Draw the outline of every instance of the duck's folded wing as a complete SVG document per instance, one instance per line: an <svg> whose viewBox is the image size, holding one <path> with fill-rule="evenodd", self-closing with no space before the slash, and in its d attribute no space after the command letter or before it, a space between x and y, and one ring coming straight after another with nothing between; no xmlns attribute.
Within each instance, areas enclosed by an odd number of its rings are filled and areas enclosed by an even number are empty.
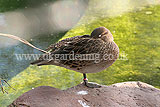
<svg viewBox="0 0 160 107"><path fill-rule="evenodd" d="M99 50L98 45L98 43L101 43L97 40L95 40L88 38L77 38L75 39L65 40L65 41L63 40L49 47L48 49L50 53L51 54L47 54L40 57L39 60L33 62L30 64L35 64L39 66L42 65L59 65L57 64L69 65L74 64L78 66L77 64L78 64L82 65L81 64L85 62L79 59L74 60L73 58L71 60L71 57L76 57L74 56L77 55L77 56L81 54L81 55L84 54L82 55L88 54L95 53Z"/></svg>

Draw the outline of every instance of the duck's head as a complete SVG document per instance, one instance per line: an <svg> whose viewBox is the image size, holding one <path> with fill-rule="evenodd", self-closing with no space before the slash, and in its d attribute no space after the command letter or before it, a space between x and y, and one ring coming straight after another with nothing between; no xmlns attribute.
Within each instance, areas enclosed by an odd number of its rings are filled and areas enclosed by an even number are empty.
<svg viewBox="0 0 160 107"><path fill-rule="evenodd" d="M113 41L113 37L111 33L107 28L103 27L99 27L99 28L94 29L92 33L91 32L91 37L97 39L99 38L106 42Z"/></svg>

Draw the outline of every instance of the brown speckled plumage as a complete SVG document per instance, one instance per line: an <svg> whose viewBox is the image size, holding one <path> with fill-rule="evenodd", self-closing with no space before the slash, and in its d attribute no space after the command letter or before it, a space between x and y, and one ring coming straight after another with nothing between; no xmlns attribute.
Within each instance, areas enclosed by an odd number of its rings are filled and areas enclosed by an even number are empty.
<svg viewBox="0 0 160 107"><path fill-rule="evenodd" d="M99 57L100 61L96 62L94 61L96 60L69 60L69 57L67 57L67 60L43 60L43 58L48 56L47 55L40 58L40 60L38 60L30 64L37 64L38 66L43 65L55 65L67 68L73 70L83 73L91 73L100 72L100 71L105 69L111 65L112 65L114 61L118 58L119 50L118 46L115 43L115 42L111 40L113 38L109 38L105 40L102 40L103 35L103 32L109 34L107 35L112 37L110 31L107 29L103 27L99 27L101 28L98 28L92 32L91 36L87 35L73 37L62 40L59 42L55 44L50 45L47 49L51 54L73 54L74 51L74 55L79 54L99 54ZM104 60L104 56L105 54L109 55L113 57L112 59ZM98 68L99 69L95 69L95 66ZM99 35L102 35L100 38ZM91 69L93 70L88 70ZM55 59L54 57L53 59ZM93 67L94 69L92 69Z"/></svg>
<svg viewBox="0 0 160 107"><path fill-rule="evenodd" d="M67 68L68 69L74 70L78 72L85 73L94 73L99 72L111 66L118 57L119 53L119 49L118 47L113 40L113 37L109 30L104 27L98 27L100 28L96 28L90 35L77 36L69 38L62 40L57 43L51 45L47 48L47 52L48 50L53 59L48 60L44 60L47 56L48 55L42 56L38 60L30 64L35 64L39 66L44 65L55 65ZM94 54L99 55L99 59L97 62L94 60L70 60L70 58L68 57L64 60L65 59L52 60L55 59L55 54L73 54L74 51L74 55L79 54ZM106 56L108 57L103 57Z"/></svg>

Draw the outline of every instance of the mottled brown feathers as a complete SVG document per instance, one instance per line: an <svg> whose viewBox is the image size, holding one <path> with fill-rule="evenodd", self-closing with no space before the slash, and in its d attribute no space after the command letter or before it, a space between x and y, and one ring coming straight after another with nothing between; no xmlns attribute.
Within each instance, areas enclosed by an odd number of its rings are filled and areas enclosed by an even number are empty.
<svg viewBox="0 0 160 107"><path fill-rule="evenodd" d="M77 36L70 38L65 39L60 41L57 43L51 45L45 50L51 53L49 54L47 54L40 57L39 60L33 62L30 64L35 64L39 66L42 65L55 65L67 68L73 70L83 73L89 73L100 72L100 71L105 69L111 65L112 65L114 61L118 58L119 53L119 49L117 45L114 42L112 38L114 38L113 37L109 30L103 27L99 27L101 28L97 28L91 33L91 37L90 35ZM82 59L82 55L86 55L85 57L88 55L93 55L91 54L99 56L99 59L95 59L87 60ZM76 59L71 59L71 55L75 56L74 57L79 55L80 56ZM64 55L62 58L56 59L57 56L54 55ZM46 60L47 57L51 57L51 59L48 59ZM64 58L65 54L67 56ZM106 55L106 58L103 57ZM97 65L97 69L96 67Z"/></svg>

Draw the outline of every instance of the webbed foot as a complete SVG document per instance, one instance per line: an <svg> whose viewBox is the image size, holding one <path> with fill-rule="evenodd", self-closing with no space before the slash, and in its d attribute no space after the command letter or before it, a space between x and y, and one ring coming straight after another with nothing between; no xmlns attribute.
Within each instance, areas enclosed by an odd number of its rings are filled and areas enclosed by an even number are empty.
<svg viewBox="0 0 160 107"><path fill-rule="evenodd" d="M89 88L100 88L102 86L98 84L93 82L88 82L88 80L84 80L84 85L88 87Z"/></svg>

